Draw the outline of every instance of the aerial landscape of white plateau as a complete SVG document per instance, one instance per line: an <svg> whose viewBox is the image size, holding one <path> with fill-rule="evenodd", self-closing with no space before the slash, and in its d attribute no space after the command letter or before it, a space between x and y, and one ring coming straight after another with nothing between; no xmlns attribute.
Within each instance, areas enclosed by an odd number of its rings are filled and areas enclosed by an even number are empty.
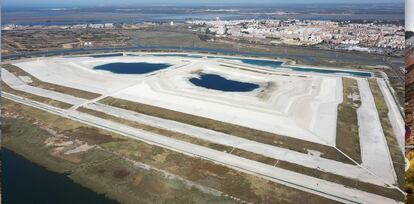
<svg viewBox="0 0 414 204"><path fill-rule="evenodd" d="M119 55L110 55L102 57L95 57L86 55L36 58L11 61L10 63L26 72L32 76L19 76L4 68L2 70L2 81L12 89L70 104L71 108L65 109L42 103L13 93L3 92L4 98L128 137L188 155L205 159L261 178L344 203L403 203L392 198L335 182L277 166L277 162L282 161L338 176L348 179L399 191L398 178L383 128L370 82L377 84L389 111L388 118L402 154L403 146L404 119L393 95L393 91L385 75L381 77L378 73L348 69L339 69L301 66L285 60L277 67L245 62L260 58L235 57L201 54L132 52ZM295 141L296 148L285 148L284 144L276 144L266 143L249 136L242 137L180 121L137 112L103 102L108 97L164 109L282 136ZM271 165L196 144L151 132L79 111L80 107L124 119L185 134L197 139L230 147L274 159L276 163ZM337 146L338 132L337 126L339 115L338 107L347 99L358 101L356 112L357 121L352 121L358 126L359 146L349 148L360 148L360 161L356 161L353 157ZM229 80L258 85L252 91L223 91L195 85L190 79L199 79L205 74L219 76ZM118 73L95 68L112 63L130 63L165 64L166 68L140 74L128 73ZM88 99L35 86L31 84L33 76L41 81L94 93L101 95L92 99ZM314 144L331 149L350 161L346 162L326 156L323 150L301 148L301 142ZM344 78L354 80L356 92L344 96ZM370 73L370 76L361 76L357 73Z"/></svg>

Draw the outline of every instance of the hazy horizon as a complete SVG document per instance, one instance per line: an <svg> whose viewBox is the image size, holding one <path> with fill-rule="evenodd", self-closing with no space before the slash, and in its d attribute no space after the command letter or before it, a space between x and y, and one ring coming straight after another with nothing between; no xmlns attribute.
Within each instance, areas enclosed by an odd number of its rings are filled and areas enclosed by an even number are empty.
<svg viewBox="0 0 414 204"><path fill-rule="evenodd" d="M54 1L50 0L42 0L30 1L29 3L25 0L4 0L2 4L3 7L65 7L72 6L70 7L83 6L128 6L126 5L134 6L166 6L170 5L185 6L214 6L257 5L261 5L296 4L367 4L400 4L404 3L404 0L399 0L391 3L387 0L339 0L333 2L329 0L295 0L297 1L281 0L274 1L269 0L265 0L257 1L253 2L249 0L238 0L240 1L232 0L225 1L215 0L203 0L195 2L188 0L173 1L167 0L144 0L138 2L134 0L104 0L106 1L98 0L71 0L73 1L57 0Z"/></svg>

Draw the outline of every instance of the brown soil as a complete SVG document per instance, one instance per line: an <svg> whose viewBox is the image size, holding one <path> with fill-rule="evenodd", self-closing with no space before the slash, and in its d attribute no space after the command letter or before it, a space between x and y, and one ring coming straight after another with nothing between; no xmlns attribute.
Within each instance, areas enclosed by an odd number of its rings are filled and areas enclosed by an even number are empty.
<svg viewBox="0 0 414 204"><path fill-rule="evenodd" d="M406 123L413 131L414 129L414 49L411 49L411 50L407 52L406 63L406 87L405 85L406 92L405 103L406 101L405 110L406 119Z"/></svg>
<svg viewBox="0 0 414 204"><path fill-rule="evenodd" d="M65 130L67 131L62 132L62 134L67 135L74 138L85 141L89 144L102 144L121 140L123 139L118 138L114 138L110 135L102 133L97 129L96 128L86 127L78 127L78 128L70 130Z"/></svg>
<svg viewBox="0 0 414 204"><path fill-rule="evenodd" d="M358 95L359 97L359 92L357 82L355 79L346 78L342 78L344 90L343 91L343 103L339 104L338 109L337 131L336 140L336 147L352 158L354 160L359 163L362 163L361 156L360 146L359 139L359 128L357 114L357 110L361 104L360 99L348 97L352 95Z"/></svg>
<svg viewBox="0 0 414 204"><path fill-rule="evenodd" d="M11 108L25 118L7 121L9 133L5 134L4 140L9 147L13 147L13 151L21 152L26 156L33 158L42 165L55 167L60 172L74 172L69 176L76 181L100 193L106 193L110 197L128 203L138 203L137 197L144 203L164 203L169 199L175 200L177 196L186 202L194 202L199 203L209 199L214 203L218 203L229 200L223 197L213 197L202 194L197 190L181 187L173 191L173 197L163 197L172 193L154 194L148 191L147 185L133 185L133 175L137 174L138 169L123 158L127 158L147 164L206 186L217 189L229 195L254 203L302 203L306 201L312 203L337 203L328 199L276 183L270 182L263 179L228 168L229 167L209 167L206 173L200 172L205 176L198 179L192 179L192 166L203 167L207 165L193 164L198 162L221 166L200 158L192 157L135 140L123 137L113 133L108 133L114 138L126 138L98 145L102 147L90 151L83 160L82 166L53 158L47 153L47 149L42 148L44 140L51 135L40 128L44 126L50 129L54 129L60 133L74 128L78 128L86 125L60 117L22 105L5 100L2 105L6 112ZM117 179L113 177L113 171L124 169L131 173L124 179ZM167 154L167 158L162 162L152 158L160 154ZM38 126L31 122L24 122L21 126L20 121L32 121L33 117L43 126ZM149 181L163 179L152 175ZM269 190L265 192L256 188L259 186ZM216 171L221 168L225 168L227 171ZM175 185L180 182L176 180L171 183ZM218 177L217 172L222 173ZM149 198L153 202L147 202Z"/></svg>
<svg viewBox="0 0 414 204"><path fill-rule="evenodd" d="M139 185L140 185L143 179L143 175L139 174L135 175L133 180L133 184L138 186Z"/></svg>
<svg viewBox="0 0 414 204"><path fill-rule="evenodd" d="M131 173L124 169L118 169L120 170L116 170L114 171L112 176L115 178L119 179L123 179L129 175Z"/></svg>
<svg viewBox="0 0 414 204"><path fill-rule="evenodd" d="M414 131L414 48L407 51L406 56L406 85L405 83L406 92L405 105L406 125L411 128L411 131ZM407 194L407 198L406 203L414 203L414 170L413 165L409 165L411 166L405 174L405 190ZM405 155L407 159L409 159L411 164L414 163L414 150L407 148ZM414 138L412 133L406 141L406 145L414 145Z"/></svg>
<svg viewBox="0 0 414 204"><path fill-rule="evenodd" d="M152 192L154 192L158 194L161 194L169 192L169 188L163 183L157 180L153 180L148 182L149 188L150 188Z"/></svg>

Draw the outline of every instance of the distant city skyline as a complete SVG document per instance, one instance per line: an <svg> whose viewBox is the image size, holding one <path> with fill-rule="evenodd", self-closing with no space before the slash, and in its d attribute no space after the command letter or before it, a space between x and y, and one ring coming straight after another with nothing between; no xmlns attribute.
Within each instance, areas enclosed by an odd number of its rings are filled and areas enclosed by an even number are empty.
<svg viewBox="0 0 414 204"><path fill-rule="evenodd" d="M229 0L225 1L219 0L201 0L197 1L189 0L143 0L138 2L135 0L75 0L68 1L64 0L36 0L28 2L27 0L3 0L3 6L23 7L38 6L100 6L127 5L206 5L247 4L307 4L318 3L341 4L351 4L374 3L390 3L390 0L338 0L334 1L330 0L293 0L295 1L287 0L261 0L253 2L249 0ZM392 3L404 3L404 0L396 0Z"/></svg>

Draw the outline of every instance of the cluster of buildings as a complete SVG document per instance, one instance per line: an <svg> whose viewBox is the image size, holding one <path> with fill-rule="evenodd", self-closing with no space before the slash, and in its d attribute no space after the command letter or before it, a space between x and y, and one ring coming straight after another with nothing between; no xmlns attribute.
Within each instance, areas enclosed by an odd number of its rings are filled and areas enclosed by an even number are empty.
<svg viewBox="0 0 414 204"><path fill-rule="evenodd" d="M17 30L36 29L85 29L89 28L100 29L112 29L115 27L113 23L99 23L95 24L84 24L64 25L21 25L11 24L5 25L0 28L3 30Z"/></svg>
<svg viewBox="0 0 414 204"><path fill-rule="evenodd" d="M332 48L365 51L385 50L396 51L404 50L405 45L405 35L403 26L391 24L361 23L355 23L347 21L339 22L335 21L317 20L256 20L252 19L248 20L231 20L225 21L217 19L215 20L192 20L187 22L189 28L197 27L196 31L207 34L216 38L221 38L233 40L241 40L258 41L273 44L280 44L304 46L321 45L326 45ZM67 25L6 25L2 26L2 30L50 29L112 29L116 27L123 29L140 29L144 27L163 25L167 23L147 22L138 24L122 24L116 25L112 23L81 24ZM175 26L174 21L168 23L171 26Z"/></svg>
<svg viewBox="0 0 414 204"><path fill-rule="evenodd" d="M235 40L245 38L262 39L266 39L275 44L304 45L315 45L325 43L331 45L344 45L365 47L372 48L379 48L404 49L404 27L396 25L388 24L360 23L327 21L313 20L235 20L229 21L215 20L213 21L190 21L186 22L194 25L201 26L206 34L211 34L218 38L231 38Z"/></svg>

